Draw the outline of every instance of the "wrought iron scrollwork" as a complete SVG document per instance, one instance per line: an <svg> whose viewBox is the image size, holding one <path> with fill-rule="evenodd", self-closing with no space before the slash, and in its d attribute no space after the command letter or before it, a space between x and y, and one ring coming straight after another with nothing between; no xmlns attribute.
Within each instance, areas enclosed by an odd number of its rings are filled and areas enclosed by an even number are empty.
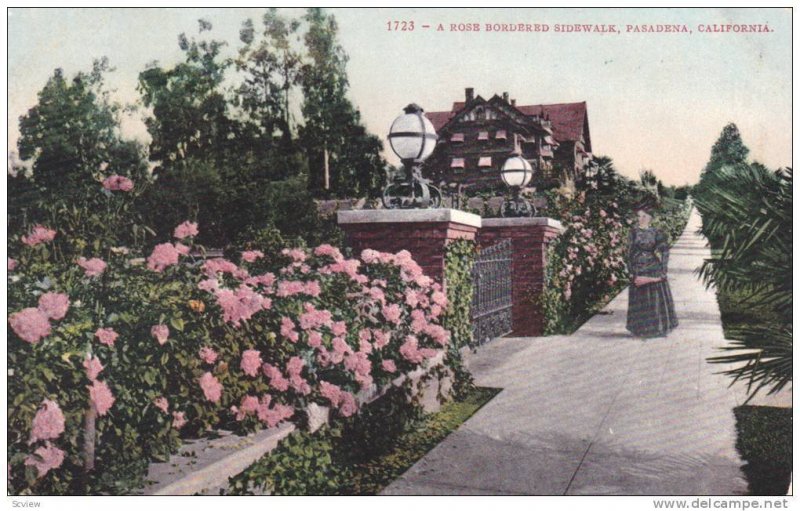
<svg viewBox="0 0 800 511"><path fill-rule="evenodd" d="M532 217L536 215L536 208L527 200L517 195L510 199L506 199L503 203L501 210L501 215L504 217Z"/></svg>
<svg viewBox="0 0 800 511"><path fill-rule="evenodd" d="M481 251L473 267L473 274L474 291L472 305L472 313L473 335L477 343L482 344L492 339L509 333L512 329L512 241L507 239Z"/></svg>
<svg viewBox="0 0 800 511"><path fill-rule="evenodd" d="M384 189L382 198L384 207L388 209L429 208L427 207L437 208L441 206L442 198L441 192L436 186L432 185L428 179L422 177L418 166L413 166L410 173L410 178L406 175L402 175Z"/></svg>

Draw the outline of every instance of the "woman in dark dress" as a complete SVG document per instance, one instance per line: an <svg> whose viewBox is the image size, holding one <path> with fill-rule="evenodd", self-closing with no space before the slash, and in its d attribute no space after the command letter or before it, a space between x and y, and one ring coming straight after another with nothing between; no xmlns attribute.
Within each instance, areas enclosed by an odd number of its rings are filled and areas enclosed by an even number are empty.
<svg viewBox="0 0 800 511"><path fill-rule="evenodd" d="M673 300L667 278L669 250L668 239L663 231L650 226L654 208L650 205L640 205L636 210L639 224L631 229L628 248L628 267L631 279L629 290L629 302L626 327L634 336L645 338L665 336L678 325Z"/></svg>

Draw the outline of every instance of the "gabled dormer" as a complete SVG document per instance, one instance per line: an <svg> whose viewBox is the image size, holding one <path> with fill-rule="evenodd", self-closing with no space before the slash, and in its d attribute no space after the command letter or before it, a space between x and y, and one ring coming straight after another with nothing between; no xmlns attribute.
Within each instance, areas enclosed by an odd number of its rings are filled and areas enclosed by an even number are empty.
<svg viewBox="0 0 800 511"><path fill-rule="evenodd" d="M518 131L528 131L535 125L536 121L505 102L499 96L495 95L488 101L479 95L475 97L472 93L472 89L467 89L465 103L454 103L454 110L452 115L438 130L440 135L446 135L476 125L494 125L511 124Z"/></svg>

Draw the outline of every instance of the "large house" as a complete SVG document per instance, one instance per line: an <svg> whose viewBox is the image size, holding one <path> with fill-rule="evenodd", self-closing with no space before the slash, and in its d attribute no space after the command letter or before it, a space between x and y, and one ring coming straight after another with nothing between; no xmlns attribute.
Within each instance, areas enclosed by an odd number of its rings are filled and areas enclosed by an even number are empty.
<svg viewBox="0 0 800 511"><path fill-rule="evenodd" d="M499 172L508 157L518 153L530 162L538 175L537 183L577 181L591 159L591 145L586 102L520 106L504 92L502 96L495 95L487 100L474 94L474 88L466 88L464 102L454 102L450 111L425 113L440 136L435 151L425 163L423 172L435 182L459 183L477 185L477 189L500 184Z"/></svg>

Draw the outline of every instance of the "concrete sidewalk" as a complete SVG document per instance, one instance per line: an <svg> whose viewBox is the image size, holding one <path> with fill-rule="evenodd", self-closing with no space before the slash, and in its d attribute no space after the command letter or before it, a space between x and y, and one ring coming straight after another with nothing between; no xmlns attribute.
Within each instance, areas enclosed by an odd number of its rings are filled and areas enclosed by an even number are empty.
<svg viewBox="0 0 800 511"><path fill-rule="evenodd" d="M482 495L505 494L546 495L735 495L745 493L748 487L740 468L743 463L735 448L736 435L733 409L747 397L742 386L729 387L730 378L717 373L727 366L706 363L708 357L720 354L717 348L725 344L714 290L707 290L694 273L709 252L704 239L695 233L700 225L699 214L693 212L685 232L671 249L669 279L680 324L668 337L644 341L630 337L625 329L628 291L622 293L571 336L496 339L471 356L468 363L478 385L503 388L502 392L383 492L388 495ZM786 392L779 400L791 402L791 392Z"/></svg>

